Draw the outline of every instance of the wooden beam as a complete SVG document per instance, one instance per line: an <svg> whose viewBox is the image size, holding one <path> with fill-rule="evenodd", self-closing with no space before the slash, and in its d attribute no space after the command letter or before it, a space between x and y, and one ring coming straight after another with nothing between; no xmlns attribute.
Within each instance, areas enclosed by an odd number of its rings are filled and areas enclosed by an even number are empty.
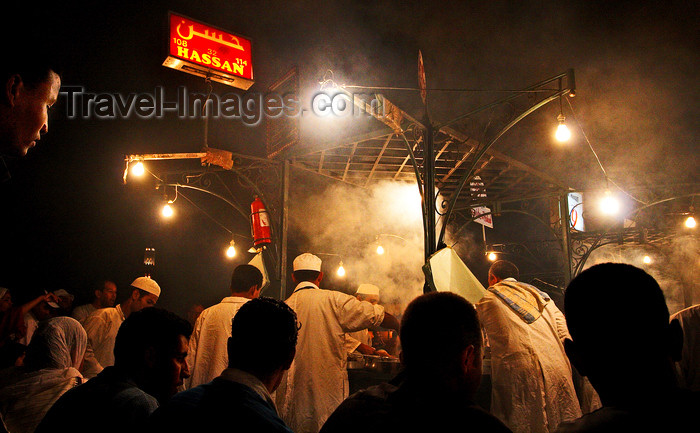
<svg viewBox="0 0 700 433"><path fill-rule="evenodd" d="M342 179L342 181L345 181L347 176L348 171L353 157L357 148L358 143L354 143L352 149L351 153L348 158L344 172Z"/></svg>
<svg viewBox="0 0 700 433"><path fill-rule="evenodd" d="M368 176L365 186L366 187L368 186L377 167L378 166L382 156L390 141L392 137L393 136L389 135L384 143L384 144L376 160Z"/></svg>

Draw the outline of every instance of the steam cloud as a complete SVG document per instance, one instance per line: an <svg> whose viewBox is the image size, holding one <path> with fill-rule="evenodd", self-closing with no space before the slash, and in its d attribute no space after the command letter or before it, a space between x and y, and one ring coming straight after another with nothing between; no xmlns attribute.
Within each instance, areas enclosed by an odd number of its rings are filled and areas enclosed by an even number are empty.
<svg viewBox="0 0 700 433"><path fill-rule="evenodd" d="M630 264L642 268L656 279L664 293L669 310L672 314L686 307L700 302L700 285L697 280L697 271L700 264L700 242L696 237L688 235L675 238L669 244L656 248L640 246L632 246L606 245L594 251L587 262L586 267L605 262L617 262ZM649 265L643 264L642 259L647 255L653 260Z"/></svg>
<svg viewBox="0 0 700 433"><path fill-rule="evenodd" d="M391 312L399 314L411 300L422 293L425 279L422 269L424 262L424 248L422 218L420 198L417 186L413 183L381 182L368 189L363 189L343 184L332 184L318 193L305 196L293 205L290 216L290 233L300 238L298 245L303 250L318 254L324 261L323 269L325 274L334 273L341 259L347 272L345 279L346 291L352 294L360 283L376 284L380 289L381 302ZM333 284L333 274L324 280L324 287L338 289ZM460 242L460 251L469 250L469 242L464 240ZM380 243L386 251L383 255L377 255L377 247ZM323 254L338 254L340 258Z"/></svg>

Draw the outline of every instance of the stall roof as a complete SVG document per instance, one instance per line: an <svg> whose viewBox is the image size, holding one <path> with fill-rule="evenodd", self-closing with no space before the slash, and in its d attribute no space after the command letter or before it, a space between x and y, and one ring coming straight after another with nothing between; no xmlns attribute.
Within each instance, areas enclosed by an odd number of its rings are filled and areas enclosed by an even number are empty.
<svg viewBox="0 0 700 433"><path fill-rule="evenodd" d="M554 195L571 189L553 176L533 168L492 148L483 153L475 164L474 159L479 153L483 144L452 127L446 126L438 130L434 138L436 186L447 201L454 194L460 180L474 164L473 180L477 175L484 186L471 191L469 183L465 185L456 203L456 208L460 209L497 202L515 201ZM375 127L372 131L352 137L314 145L299 145L285 155L294 167L357 186L366 188L377 182L386 181L398 181L415 182L416 176L406 143L410 144L422 177L423 153L423 140L420 134L411 133L420 123L401 110L400 127L405 132L406 142L396 131L396 123L393 129L372 118Z"/></svg>

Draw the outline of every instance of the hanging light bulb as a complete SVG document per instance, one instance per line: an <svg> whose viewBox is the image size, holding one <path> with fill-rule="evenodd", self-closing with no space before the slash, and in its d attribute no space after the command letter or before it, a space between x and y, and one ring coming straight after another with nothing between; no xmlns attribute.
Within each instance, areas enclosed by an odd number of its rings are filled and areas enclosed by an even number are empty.
<svg viewBox="0 0 700 433"><path fill-rule="evenodd" d="M696 221L693 216L689 216L685 221L685 226L688 228L695 228L696 226Z"/></svg>
<svg viewBox="0 0 700 433"><path fill-rule="evenodd" d="M345 269L344 269L342 261L341 260L339 267L337 271L337 275L340 277L344 277L346 273Z"/></svg>
<svg viewBox="0 0 700 433"><path fill-rule="evenodd" d="M235 257L236 253L235 244L234 240L232 240L231 239L230 244L226 252L227 257L231 258Z"/></svg>
<svg viewBox="0 0 700 433"><path fill-rule="evenodd" d="M489 261L493 261L492 262L497 260L497 254L493 252L488 253L488 257L487 255Z"/></svg>
<svg viewBox="0 0 700 433"><path fill-rule="evenodd" d="M171 205L174 201L170 200L163 206L162 211L162 213L163 217L170 218L174 213L173 209Z"/></svg>
<svg viewBox="0 0 700 433"><path fill-rule="evenodd" d="M145 166L144 168L143 162L139 161L131 167L131 174L135 176L141 176L143 175L145 171Z"/></svg>
<svg viewBox="0 0 700 433"><path fill-rule="evenodd" d="M382 255L386 252L385 251L383 247L384 246L378 245L376 251L378 255Z"/></svg>
<svg viewBox="0 0 700 433"><path fill-rule="evenodd" d="M608 215L614 215L618 213L620 208L620 204L618 200L613 196L611 194L609 190L605 190L605 196L601 200L599 204L600 206L600 210L603 214Z"/></svg>
<svg viewBox="0 0 700 433"><path fill-rule="evenodd" d="M571 138L571 133L568 128L564 122L566 117L561 113L557 118L559 124L556 131L555 136L558 141L563 142L567 141Z"/></svg>
<svg viewBox="0 0 700 433"><path fill-rule="evenodd" d="M644 264L651 264L652 262L651 256L645 255L642 260Z"/></svg>

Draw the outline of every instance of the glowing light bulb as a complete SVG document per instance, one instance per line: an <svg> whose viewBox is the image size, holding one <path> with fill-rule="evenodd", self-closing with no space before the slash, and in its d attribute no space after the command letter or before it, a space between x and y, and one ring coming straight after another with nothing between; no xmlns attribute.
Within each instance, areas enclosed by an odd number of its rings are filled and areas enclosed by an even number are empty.
<svg viewBox="0 0 700 433"><path fill-rule="evenodd" d="M167 218L171 218L174 213L173 209L170 205L174 202L172 201L168 201L168 203L164 205L164 207L162 209L162 215Z"/></svg>
<svg viewBox="0 0 700 433"><path fill-rule="evenodd" d="M232 240L226 252L227 257L231 258L235 257L236 253L235 247L234 245L234 241Z"/></svg>
<svg viewBox="0 0 700 433"><path fill-rule="evenodd" d="M571 133L568 128L564 122L565 118L561 113L558 117L559 124L556 131L555 136L558 141L563 142L567 141L571 138Z"/></svg>
<svg viewBox="0 0 700 433"><path fill-rule="evenodd" d="M600 204L600 210L603 214L608 215L614 215L618 213L620 208L620 203L615 197L611 195L609 191L605 191L605 196L601 199Z"/></svg>
<svg viewBox="0 0 700 433"><path fill-rule="evenodd" d="M137 176L141 176L144 174L145 170L143 163L139 161L132 167L131 171L132 175Z"/></svg>
<svg viewBox="0 0 700 433"><path fill-rule="evenodd" d="M497 257L496 253L492 252L488 254L488 260L491 261L496 261Z"/></svg>
<svg viewBox="0 0 700 433"><path fill-rule="evenodd" d="M340 265L337 271L337 275L341 277L344 277L346 273L346 272L343 266L342 262L340 262Z"/></svg>
<svg viewBox="0 0 700 433"><path fill-rule="evenodd" d="M378 245L376 251L378 255L383 255L385 252L384 248L380 245Z"/></svg>
<svg viewBox="0 0 700 433"><path fill-rule="evenodd" d="M685 221L685 226L688 228L695 228L696 226L696 221L693 216L689 216Z"/></svg>
<svg viewBox="0 0 700 433"><path fill-rule="evenodd" d="M647 255L645 255L642 260L644 264L650 264L652 263L652 259Z"/></svg>

